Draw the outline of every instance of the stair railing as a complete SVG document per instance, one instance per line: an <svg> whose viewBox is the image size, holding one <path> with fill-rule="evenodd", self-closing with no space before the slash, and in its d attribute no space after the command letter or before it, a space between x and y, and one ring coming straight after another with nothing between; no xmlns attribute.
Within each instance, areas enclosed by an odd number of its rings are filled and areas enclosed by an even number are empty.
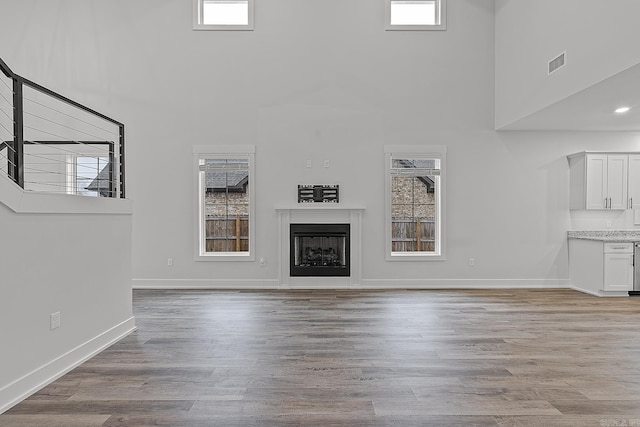
<svg viewBox="0 0 640 427"><path fill-rule="evenodd" d="M4 61L0 58L0 170L24 190L118 198L125 198L125 145L124 127L122 123L17 74L12 71Z"/></svg>

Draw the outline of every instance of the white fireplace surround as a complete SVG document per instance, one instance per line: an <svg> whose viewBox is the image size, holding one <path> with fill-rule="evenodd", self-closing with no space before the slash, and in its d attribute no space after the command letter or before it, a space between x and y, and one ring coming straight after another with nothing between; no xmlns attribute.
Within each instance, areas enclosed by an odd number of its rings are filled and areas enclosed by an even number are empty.
<svg viewBox="0 0 640 427"><path fill-rule="evenodd" d="M363 207L324 203L308 203L291 206L276 208L278 219L278 280L280 288L347 288L360 285L362 277L362 268L361 255L362 251L361 238L361 218L364 211ZM333 223L350 224L350 267L351 275L347 277L291 277L289 273L290 253L290 224L331 224Z"/></svg>

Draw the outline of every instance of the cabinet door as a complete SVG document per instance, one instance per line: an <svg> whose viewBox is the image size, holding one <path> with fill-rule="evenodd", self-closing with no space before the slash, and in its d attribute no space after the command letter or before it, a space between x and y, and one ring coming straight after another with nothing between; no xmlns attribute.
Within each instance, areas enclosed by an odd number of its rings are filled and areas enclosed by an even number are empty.
<svg viewBox="0 0 640 427"><path fill-rule="evenodd" d="M629 155L628 172L628 199L629 197L628 206L629 209L640 209L640 155Z"/></svg>
<svg viewBox="0 0 640 427"><path fill-rule="evenodd" d="M604 254L604 291L628 291L633 290L633 254Z"/></svg>
<svg viewBox="0 0 640 427"><path fill-rule="evenodd" d="M607 155L603 154L588 154L586 161L586 209L606 209L605 201L608 197L607 190Z"/></svg>
<svg viewBox="0 0 640 427"><path fill-rule="evenodd" d="M610 155L607 156L607 197L609 198L608 209L621 210L627 209L627 181L628 155Z"/></svg>

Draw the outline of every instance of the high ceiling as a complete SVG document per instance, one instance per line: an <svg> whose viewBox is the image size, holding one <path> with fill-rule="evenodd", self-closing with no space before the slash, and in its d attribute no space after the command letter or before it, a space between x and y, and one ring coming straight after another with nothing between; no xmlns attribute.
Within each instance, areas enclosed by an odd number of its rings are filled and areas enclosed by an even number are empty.
<svg viewBox="0 0 640 427"><path fill-rule="evenodd" d="M640 63L612 76L588 88L578 92L562 100L498 130L575 130L598 131L640 131ZM622 106L633 107L629 112L622 114L613 113L615 109Z"/></svg>

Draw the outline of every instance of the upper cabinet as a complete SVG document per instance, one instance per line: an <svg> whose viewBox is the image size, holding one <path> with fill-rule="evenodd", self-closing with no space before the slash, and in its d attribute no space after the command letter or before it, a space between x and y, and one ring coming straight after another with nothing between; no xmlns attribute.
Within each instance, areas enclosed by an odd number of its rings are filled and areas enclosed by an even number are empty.
<svg viewBox="0 0 640 427"><path fill-rule="evenodd" d="M628 165L628 197L629 199L628 204L630 209L640 209L640 154L631 154L627 157L629 158Z"/></svg>
<svg viewBox="0 0 640 427"><path fill-rule="evenodd" d="M634 197L640 208L640 153L593 153L583 152L568 156L570 168L570 209L605 210L620 210L631 209Z"/></svg>

